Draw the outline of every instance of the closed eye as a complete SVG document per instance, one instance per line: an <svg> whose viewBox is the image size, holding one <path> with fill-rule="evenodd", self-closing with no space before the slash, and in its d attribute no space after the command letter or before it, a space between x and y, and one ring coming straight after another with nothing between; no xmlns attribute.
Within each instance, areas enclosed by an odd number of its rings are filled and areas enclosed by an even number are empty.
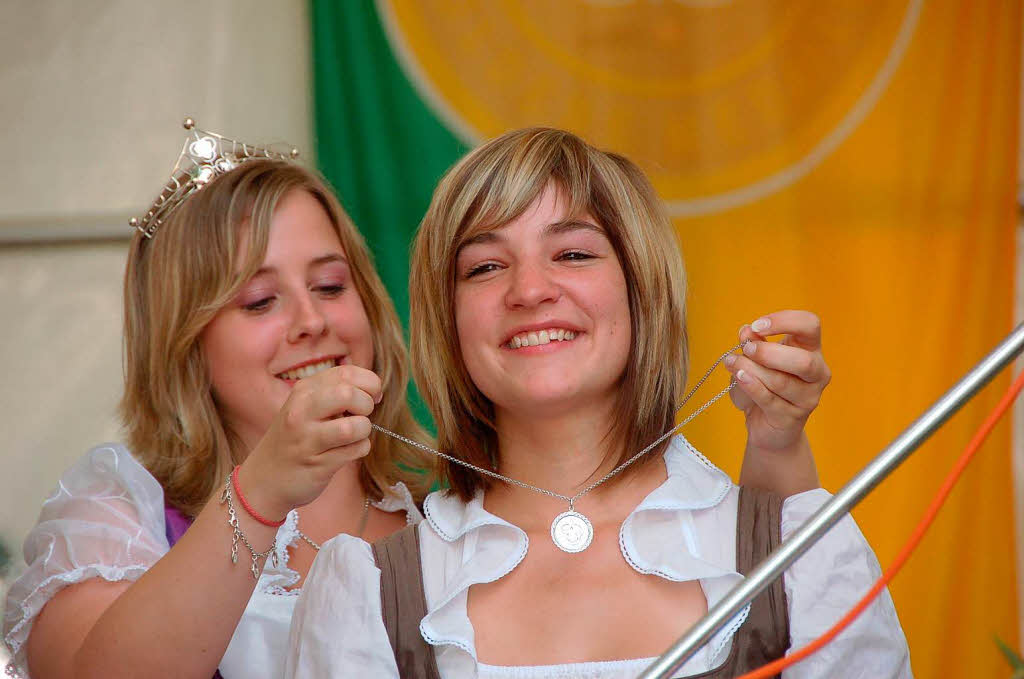
<svg viewBox="0 0 1024 679"><path fill-rule="evenodd" d="M340 284L334 284L330 285L326 285L316 286L313 290L327 297L336 297L342 294L345 290L347 286Z"/></svg>
<svg viewBox="0 0 1024 679"><path fill-rule="evenodd" d="M494 262L482 262L471 267L464 273L464 278L468 279L478 275L491 272L498 269L499 265Z"/></svg>
<svg viewBox="0 0 1024 679"><path fill-rule="evenodd" d="M568 250L560 253L556 256L556 260L567 261L583 261L595 258L595 255L585 251L577 250Z"/></svg>
<svg viewBox="0 0 1024 679"><path fill-rule="evenodd" d="M275 297L270 296L243 305L243 309L252 312L258 312L268 310Z"/></svg>

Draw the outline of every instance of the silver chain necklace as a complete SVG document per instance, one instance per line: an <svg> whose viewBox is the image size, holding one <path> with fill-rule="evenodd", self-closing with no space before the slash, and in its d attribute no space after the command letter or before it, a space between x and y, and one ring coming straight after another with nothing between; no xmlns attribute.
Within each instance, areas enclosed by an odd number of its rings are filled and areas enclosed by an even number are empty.
<svg viewBox="0 0 1024 679"><path fill-rule="evenodd" d="M583 496L615 476L656 447L734 388L737 383L731 379L729 385L660 437L598 480L572 496L561 494L520 481L470 463L434 449L373 423L372 428L416 448L477 472L516 486L568 502L568 510L555 517L551 525L551 536L554 543L561 550L571 553L581 552L589 546L593 538L593 526L589 519L575 509L575 503ZM708 378L716 367L730 354L740 349L749 340L745 340L721 355L687 394L677 408L681 409Z"/></svg>
<svg viewBox="0 0 1024 679"><path fill-rule="evenodd" d="M364 532L368 517L370 502L368 494L364 501L360 520L355 537L361 538ZM311 546L315 551L320 552L321 546L309 537L296 526L297 536Z"/></svg>

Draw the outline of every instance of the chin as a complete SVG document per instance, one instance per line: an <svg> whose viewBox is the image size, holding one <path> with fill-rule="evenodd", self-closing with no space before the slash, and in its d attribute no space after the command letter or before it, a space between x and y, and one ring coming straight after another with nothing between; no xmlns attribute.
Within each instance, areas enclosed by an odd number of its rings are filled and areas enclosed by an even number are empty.
<svg viewBox="0 0 1024 679"><path fill-rule="evenodd" d="M566 391L563 384L557 388L545 389L532 389L517 398L509 399L502 407L512 413L520 413L533 414L544 417L558 416L574 409L582 403L590 401L589 397L577 391Z"/></svg>

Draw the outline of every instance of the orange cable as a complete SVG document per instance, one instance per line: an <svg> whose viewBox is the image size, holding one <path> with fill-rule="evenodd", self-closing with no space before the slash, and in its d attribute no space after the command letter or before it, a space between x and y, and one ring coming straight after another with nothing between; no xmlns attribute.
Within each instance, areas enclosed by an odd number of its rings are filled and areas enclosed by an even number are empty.
<svg viewBox="0 0 1024 679"><path fill-rule="evenodd" d="M818 650L831 641L860 615L901 569L918 545L964 470L996 424L1024 387L1024 372L1018 375L1000 401L978 429L948 475L906 544L893 562L881 577L861 600L841 619L830 629L821 636L805 646L785 657L742 675L736 679L765 679L774 676L786 668L797 663Z"/></svg>

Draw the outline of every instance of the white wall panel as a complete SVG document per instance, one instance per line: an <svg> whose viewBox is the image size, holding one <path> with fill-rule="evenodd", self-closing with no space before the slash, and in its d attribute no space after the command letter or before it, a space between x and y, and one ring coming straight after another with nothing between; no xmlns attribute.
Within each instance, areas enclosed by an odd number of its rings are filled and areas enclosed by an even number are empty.
<svg viewBox="0 0 1024 679"><path fill-rule="evenodd" d="M184 140L183 117L191 114L203 128L252 142L288 141L312 160L308 19L304 0L181 0L171 3L144 3L122 0L5 2L0 23L0 144L6 162L0 164L0 245L0 333L0 433L0 538L20 556L21 540L36 518L40 504L66 466L93 444L120 438L114 410L121 391L121 280L127 241L94 240L111 234L127 239L127 217L144 212L165 181Z"/></svg>

